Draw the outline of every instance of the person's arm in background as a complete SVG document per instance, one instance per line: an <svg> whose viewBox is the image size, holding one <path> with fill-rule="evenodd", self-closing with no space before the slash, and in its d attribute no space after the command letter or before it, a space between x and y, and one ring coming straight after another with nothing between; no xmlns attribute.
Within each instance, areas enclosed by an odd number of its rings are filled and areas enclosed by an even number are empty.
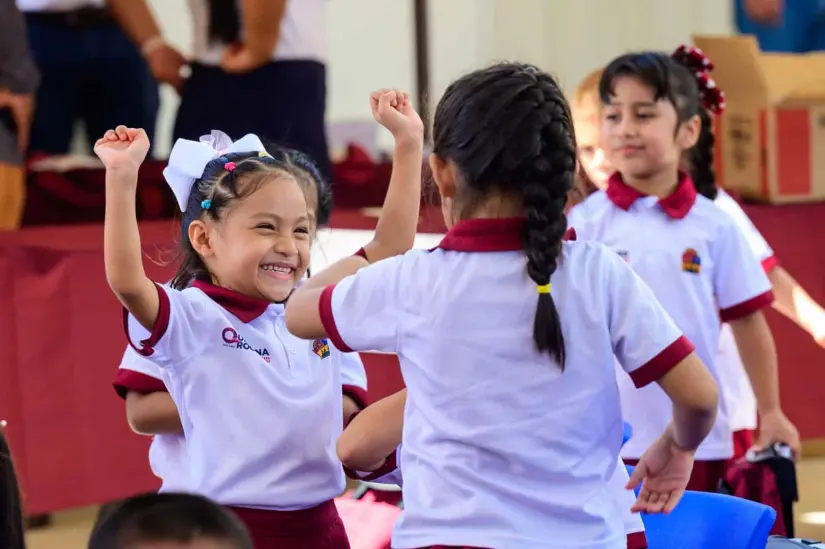
<svg viewBox="0 0 825 549"><path fill-rule="evenodd" d="M241 6L243 37L243 43L238 47L229 47L224 55L220 67L227 72L239 73L248 72L262 66L270 61L279 39L281 22L286 9L287 0L242 0Z"/></svg>
<svg viewBox="0 0 825 549"><path fill-rule="evenodd" d="M771 282L775 297L773 305L775 309L809 333L820 346L825 347L825 311L785 269L780 266L776 266L767 273Z"/></svg>
<svg viewBox="0 0 825 549"><path fill-rule="evenodd" d="M107 0L108 5L115 19L140 50L148 65L155 79L159 82L169 84L179 91L183 83L183 79L180 73L182 68L187 62L186 58L179 52L165 41L151 9L145 0Z"/></svg>
<svg viewBox="0 0 825 549"><path fill-rule="evenodd" d="M166 434L184 434L178 410L170 395L166 392L154 392L145 394L135 391L128 391L125 398L127 421L134 432L145 435Z"/></svg>
<svg viewBox="0 0 825 549"><path fill-rule="evenodd" d="M8 109L16 127L19 152L25 152L28 147L30 129L34 105L34 93L40 81L40 76L34 60L30 52L24 19L14 0L0 0L0 109Z"/></svg>

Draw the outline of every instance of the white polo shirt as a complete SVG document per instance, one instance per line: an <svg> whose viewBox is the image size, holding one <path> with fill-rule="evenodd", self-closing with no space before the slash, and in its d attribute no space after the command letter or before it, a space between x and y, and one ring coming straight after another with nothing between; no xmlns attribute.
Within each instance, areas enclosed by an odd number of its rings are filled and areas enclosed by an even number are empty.
<svg viewBox="0 0 825 549"><path fill-rule="evenodd" d="M272 56L272 60L307 60L325 63L327 58L327 0L288 0L281 23L279 39ZM194 39L192 60L209 65L219 65L227 44L212 44L209 37L209 9L207 0L188 0L193 19ZM237 1L239 20L242 24L242 2Z"/></svg>
<svg viewBox="0 0 825 549"><path fill-rule="evenodd" d="M159 492L187 492L189 485L188 472L188 457L186 451L186 441L183 434L157 434L152 437L149 453L150 470L163 482ZM129 345L125 351L113 385L118 395L125 399L128 392L132 391L142 394L157 392L168 392L162 379L163 371L150 360L141 356ZM363 409L367 404L367 376L362 362L358 354L348 353L342 356L342 393L349 396Z"/></svg>
<svg viewBox="0 0 825 549"><path fill-rule="evenodd" d="M105 0L16 0L16 3L21 12L69 12L78 10L84 8L105 8Z"/></svg>
<svg viewBox="0 0 825 549"><path fill-rule="evenodd" d="M616 510L616 492L607 484L615 470L624 431L613 360L614 353L640 387L655 381L692 352L693 346L684 338L641 280L614 254L596 242L565 242L552 283L552 294L561 319L567 357L564 371L547 355L537 353L533 339L533 324L538 296L536 284L528 278L522 244L523 219L482 219L463 221L452 228L434 251L416 250L369 266L322 292L320 314L329 337L339 348L397 353L407 388L400 466L404 476L404 512L395 527L392 546L401 549L436 545L485 547L575 549L625 549L627 541L623 518Z"/></svg>
<svg viewBox="0 0 825 549"><path fill-rule="evenodd" d="M611 493L615 498L616 512L623 517L627 539L626 543L627 549L647 549L647 541L644 531L644 525L640 514L631 512L632 507L636 500L633 490L624 489L630 477L622 460L618 459L616 468L608 483ZM403 486L403 475L401 469L397 466L386 474L382 469L382 475L375 478L371 482L392 485ZM395 450L395 455L390 458L391 462L395 464L396 455L400 455L403 444Z"/></svg>
<svg viewBox="0 0 825 549"><path fill-rule="evenodd" d="M688 339L695 344L697 353L710 370L717 383L722 385L717 362L720 322L745 317L770 304L773 298L770 284L741 232L727 215L711 201L697 194L690 178L684 175L675 193L664 199L643 195L625 184L618 174L610 179L607 191L595 193L570 211L569 218L581 238L604 243L627 262L646 283ZM633 436L622 449L622 457L636 460L662 432L670 420L671 402L662 389L653 385L638 390L626 376L618 373L624 419L633 426ZM696 452L696 460L715 460L731 458L733 450L727 403L720 398L719 412L713 430Z"/></svg>
<svg viewBox="0 0 825 549"><path fill-rule="evenodd" d="M159 434L153 436L149 452L149 460L152 471L162 482L160 492L184 492L188 490L188 461L185 437L181 434ZM148 394L158 392L168 392L162 378L162 372L153 362L141 356L132 347L127 347L125 351L113 385L118 395L125 399L128 392L132 391L142 394Z"/></svg>
<svg viewBox="0 0 825 549"><path fill-rule="evenodd" d="M344 474L334 446L342 430L342 354L325 340L305 341L290 335L284 324L284 306L252 298L199 281L183 291L167 290L159 285L160 311L153 333L149 334L129 316L128 328L143 339L137 348L163 370L163 378L179 411L187 443L191 490L226 505L278 510L293 510L315 506L340 494L344 488Z"/></svg>
<svg viewBox="0 0 825 549"><path fill-rule="evenodd" d="M721 326L718 355L721 396L725 400L729 414L729 422L733 431L757 429L758 418L756 399L747 374L745 370L731 328L727 323ZM736 201L728 193L720 189L715 204L732 218L734 223L742 232L755 257L759 260L765 272L769 273L778 263L773 250Z"/></svg>

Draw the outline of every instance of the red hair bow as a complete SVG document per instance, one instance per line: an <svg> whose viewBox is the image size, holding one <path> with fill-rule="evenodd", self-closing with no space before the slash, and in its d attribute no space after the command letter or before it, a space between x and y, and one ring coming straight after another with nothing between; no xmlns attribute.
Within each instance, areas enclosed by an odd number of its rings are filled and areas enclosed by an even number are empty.
<svg viewBox="0 0 825 549"><path fill-rule="evenodd" d="M709 74L714 68L712 61L698 48L681 44L672 55L673 59L687 68L696 76L699 89L700 97L705 108L716 114L721 114L725 108L725 97L723 92Z"/></svg>

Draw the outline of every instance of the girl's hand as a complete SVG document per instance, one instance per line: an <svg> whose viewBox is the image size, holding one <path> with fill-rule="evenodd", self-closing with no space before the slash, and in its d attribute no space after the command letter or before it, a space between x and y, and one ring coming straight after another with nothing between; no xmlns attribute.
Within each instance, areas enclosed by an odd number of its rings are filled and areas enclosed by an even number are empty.
<svg viewBox="0 0 825 549"><path fill-rule="evenodd" d="M396 141L408 140L418 143L422 143L424 130L423 123L419 115L413 108L407 94L395 89L382 89L371 93L370 98L371 110L375 120L391 132Z"/></svg>
<svg viewBox="0 0 825 549"><path fill-rule="evenodd" d="M776 410L761 415L759 423L760 447L765 448L774 443L783 443L787 445L791 448L794 460L797 460L801 451L801 444L798 431L781 410Z"/></svg>
<svg viewBox="0 0 825 549"><path fill-rule="evenodd" d="M626 487L633 490L641 483L641 488L636 502L631 509L634 512L657 513L669 513L675 508L686 488L692 472L694 452L682 449L676 444L670 426L661 437L654 442L642 456L635 468Z"/></svg>
<svg viewBox="0 0 825 549"><path fill-rule="evenodd" d="M148 137L143 129L128 128L122 125L113 130L108 130L103 137L95 143L94 151L103 163L107 170L130 170L137 171L147 155L150 143Z"/></svg>
<svg viewBox="0 0 825 549"><path fill-rule="evenodd" d="M268 54L261 54L254 52L244 44L233 44L228 46L222 58L220 67L227 73L246 73L257 69L265 65L271 61L271 56Z"/></svg>

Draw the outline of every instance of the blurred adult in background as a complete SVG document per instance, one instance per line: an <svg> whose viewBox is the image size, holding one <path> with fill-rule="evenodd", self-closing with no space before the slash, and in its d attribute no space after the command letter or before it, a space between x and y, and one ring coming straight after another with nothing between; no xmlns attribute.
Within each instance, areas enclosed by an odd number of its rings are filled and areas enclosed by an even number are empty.
<svg viewBox="0 0 825 549"><path fill-rule="evenodd" d="M825 50L825 0L736 0L735 17L738 30L742 33L755 35L763 52L802 53Z"/></svg>
<svg viewBox="0 0 825 549"><path fill-rule="evenodd" d="M18 7L24 12L31 46L42 80L37 96L29 151L51 154L68 154L77 122L82 121L90 147L108 129L120 124L144 128L152 139L159 107L157 78L164 82L164 74L151 74L152 60L160 55L172 56L167 46L162 50L157 48L157 42L138 42L143 51L124 32L105 0L17 0ZM122 1L112 1L112 8L116 8ZM181 65L185 60L177 53Z"/></svg>
<svg viewBox="0 0 825 549"><path fill-rule="evenodd" d="M39 81L39 75L29 50L23 18L13 0L0 0L0 230L16 229L19 225L25 198L25 183L23 165L23 154L28 145L34 99L34 93Z"/></svg>
<svg viewBox="0 0 825 549"><path fill-rule="evenodd" d="M189 0L194 29L194 40L190 75L182 86L181 99L174 130L174 138L196 139L219 127L235 140L247 133L255 133L263 139L292 147L311 156L325 175L329 177L330 163L325 131L327 34L326 29L326 0ZM144 27L155 26L149 17L121 18L131 35L150 35ZM144 0L119 0L135 11L150 14Z"/></svg>
<svg viewBox="0 0 825 549"><path fill-rule="evenodd" d="M24 528L20 490L9 446L3 434L3 426L0 422L0 546L4 549L25 549ZM3 10L0 14L0 22L4 19L7 13Z"/></svg>

